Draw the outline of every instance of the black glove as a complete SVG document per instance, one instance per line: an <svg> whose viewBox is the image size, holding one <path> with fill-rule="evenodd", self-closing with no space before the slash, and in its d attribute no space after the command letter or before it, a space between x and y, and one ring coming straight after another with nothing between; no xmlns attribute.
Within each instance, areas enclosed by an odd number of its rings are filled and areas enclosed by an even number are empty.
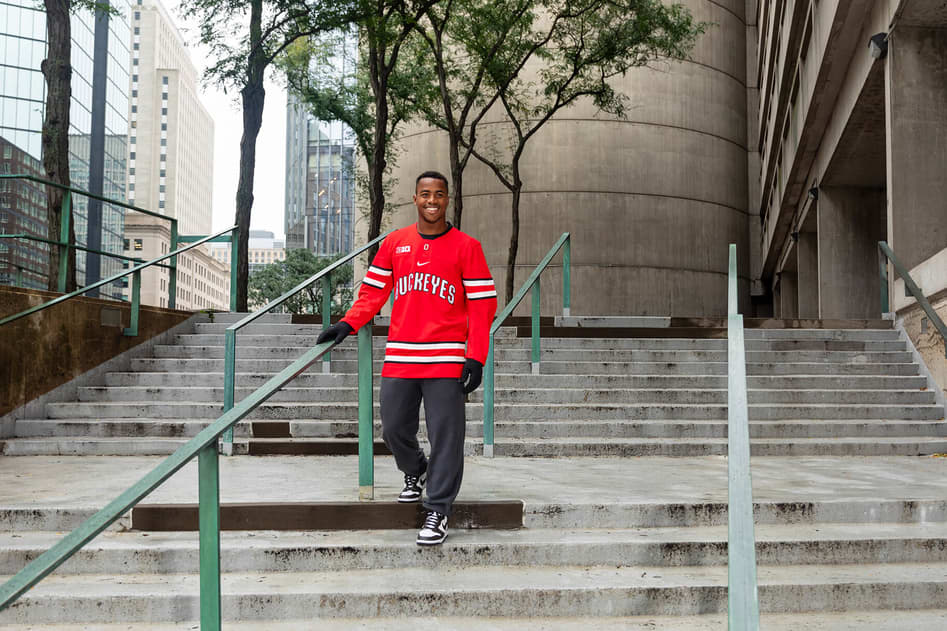
<svg viewBox="0 0 947 631"><path fill-rule="evenodd" d="M351 334L354 330L346 321L340 321L339 322L329 327L322 332L317 339L317 344L332 340L336 344L341 343L347 336Z"/></svg>
<svg viewBox="0 0 947 631"><path fill-rule="evenodd" d="M467 358L459 381L462 385L464 394L469 394L478 388L482 380L482 371L483 365L479 362L471 358Z"/></svg>

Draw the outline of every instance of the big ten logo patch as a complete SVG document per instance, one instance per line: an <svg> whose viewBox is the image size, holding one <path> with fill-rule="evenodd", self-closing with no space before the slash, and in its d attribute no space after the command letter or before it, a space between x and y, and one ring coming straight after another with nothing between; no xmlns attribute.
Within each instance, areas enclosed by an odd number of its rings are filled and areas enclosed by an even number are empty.
<svg viewBox="0 0 947 631"><path fill-rule="evenodd" d="M411 245L403 245L405 246L400 246L396 247L395 253L397 254L401 254L410 253L411 249Z"/></svg>

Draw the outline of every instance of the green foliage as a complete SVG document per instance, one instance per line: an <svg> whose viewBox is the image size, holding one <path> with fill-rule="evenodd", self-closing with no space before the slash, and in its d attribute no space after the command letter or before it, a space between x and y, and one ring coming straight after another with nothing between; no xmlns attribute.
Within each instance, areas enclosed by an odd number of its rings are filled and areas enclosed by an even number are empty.
<svg viewBox="0 0 947 631"><path fill-rule="evenodd" d="M287 251L286 260L272 263L253 273L249 279L249 299L254 308L258 308L276 299L307 280L332 263L334 259L327 257L316 257L311 251L304 249L292 249ZM305 288L283 303L283 311L298 314L304 313L313 314L322 312L322 280L320 279ZM347 265L334 270L331 276L332 314L343 314L352 300L352 265Z"/></svg>
<svg viewBox="0 0 947 631"><path fill-rule="evenodd" d="M224 90L233 89L239 92L258 70L268 66L300 37L329 32L350 23L358 13L358 0L338 0L331 2L296 0L182 0L180 7L181 15L199 25L199 41L209 48L212 61L205 72L205 79L221 86ZM253 58L259 59L262 63L250 63ZM259 15L258 21L251 20L252 15Z"/></svg>

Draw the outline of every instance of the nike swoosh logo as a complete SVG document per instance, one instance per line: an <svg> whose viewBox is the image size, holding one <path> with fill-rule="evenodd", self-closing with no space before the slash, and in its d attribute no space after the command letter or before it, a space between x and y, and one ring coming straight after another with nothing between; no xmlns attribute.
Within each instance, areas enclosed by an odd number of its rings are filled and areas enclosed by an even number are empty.
<svg viewBox="0 0 947 631"><path fill-rule="evenodd" d="M428 261L423 263L421 262L417 262L417 266L423 266L428 264L432 261Z"/></svg>

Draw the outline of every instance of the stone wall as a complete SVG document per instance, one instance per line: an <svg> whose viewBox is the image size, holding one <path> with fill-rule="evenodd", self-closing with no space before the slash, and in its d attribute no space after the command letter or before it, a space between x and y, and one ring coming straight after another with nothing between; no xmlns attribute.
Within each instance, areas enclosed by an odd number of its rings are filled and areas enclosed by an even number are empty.
<svg viewBox="0 0 947 631"><path fill-rule="evenodd" d="M150 338L186 320L191 313L148 306L141 306L138 337L124 336L123 331L130 321L131 304L92 298L78 297L0 327L0 417ZM6 317L55 298L60 294L44 291L0 286L0 317Z"/></svg>

